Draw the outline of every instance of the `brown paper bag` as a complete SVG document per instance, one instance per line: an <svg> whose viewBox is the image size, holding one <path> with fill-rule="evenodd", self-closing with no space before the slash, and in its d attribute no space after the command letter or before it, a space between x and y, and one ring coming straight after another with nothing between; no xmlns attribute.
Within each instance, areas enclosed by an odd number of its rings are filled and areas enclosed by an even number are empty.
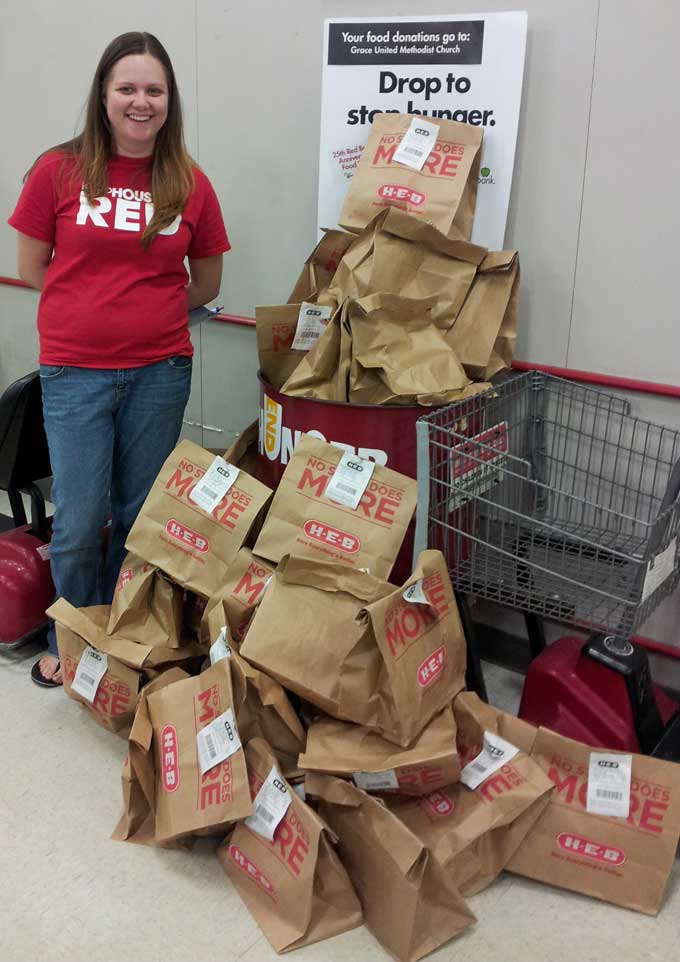
<svg viewBox="0 0 680 962"><path fill-rule="evenodd" d="M409 745L422 731L424 727L465 686L466 642L444 558L440 551L426 550L420 554L411 576L402 587L368 605L361 615L361 620L371 627L382 663L376 677L377 685L361 707L362 717L356 720L376 729L387 739L403 746Z"/></svg>
<svg viewBox="0 0 680 962"><path fill-rule="evenodd" d="M351 403L387 403L394 399L400 399L407 403L418 403L422 397L432 397L435 404L445 404L460 398L461 390L469 384L469 378L432 318L433 299L426 301L415 301L395 295L377 293L349 303L347 309L352 335L352 361L350 370L349 397ZM380 389L361 381L363 371L376 375Z"/></svg>
<svg viewBox="0 0 680 962"><path fill-rule="evenodd" d="M215 641L208 628L210 614L215 609L219 610L219 619L226 619L232 637L238 646L244 636L253 614L262 597L269 578L273 573L274 567L267 562L255 557L249 548L241 548L234 561L226 571L223 582L219 590L206 605L202 618L203 633L202 638L204 643ZM219 624L224 624L225 620L221 620Z"/></svg>
<svg viewBox="0 0 680 962"><path fill-rule="evenodd" d="M307 435L303 435L282 477L253 552L275 563L288 553L324 561L342 562L357 569L367 569L376 577L387 578L402 544L418 498L416 481L378 464L356 510L334 503L324 496L327 485L344 453L341 449Z"/></svg>
<svg viewBox="0 0 680 962"><path fill-rule="evenodd" d="M225 640L231 672L235 711L239 732L244 744L257 737L264 738L275 753L282 771L287 776L296 772L298 755L305 749L306 733L285 691L279 683L247 662L238 653L225 623L224 614L219 608L211 608L205 628L213 642L221 636ZM211 661L218 659L221 653L212 651Z"/></svg>
<svg viewBox="0 0 680 962"><path fill-rule="evenodd" d="M235 715L230 670L227 661L221 661L200 675L168 685L148 696L148 709L153 732L155 775L155 839L161 842L208 829L214 834L224 833L230 824L250 814L252 810L245 759L242 746L229 757L201 775L197 747L197 734L229 710Z"/></svg>
<svg viewBox="0 0 680 962"><path fill-rule="evenodd" d="M72 684L82 655L89 646L102 650L99 646L109 614L108 606L95 606L81 611L88 613L76 627L60 620L61 608L67 603L61 599L46 612L55 621L59 658L62 668L63 686L67 695L87 709L101 726L124 737L128 736L134 717L139 692L142 682L141 673L133 670L117 658L109 655L107 669L100 681L92 703L73 689Z"/></svg>
<svg viewBox="0 0 680 962"><path fill-rule="evenodd" d="M191 495L214 460L211 454L192 442L183 440L165 462L129 534L126 545L130 551L160 568L179 584L207 597L217 591L228 568L246 539L254 522L271 495L270 489L241 470L234 484L209 513L191 500Z"/></svg>
<svg viewBox="0 0 680 962"><path fill-rule="evenodd" d="M114 594L107 630L109 634L119 633L128 640L152 646L180 647L183 623L184 591L156 568L129 552L123 562Z"/></svg>
<svg viewBox="0 0 680 962"><path fill-rule="evenodd" d="M328 714L371 728L388 740L405 747L414 741L428 722L445 707L464 685L465 643L443 557L435 551L422 552L415 570L404 588L397 589L362 572L295 557L287 558L279 565L240 649L243 656ZM412 604L404 600L401 593L412 585L421 585L431 604Z"/></svg>
<svg viewBox="0 0 680 962"><path fill-rule="evenodd" d="M517 334L517 321L520 272L518 251L489 252L479 267L476 277L461 311L446 335L446 339L471 377L477 380L487 380L502 370L511 367Z"/></svg>
<svg viewBox="0 0 680 962"><path fill-rule="evenodd" d="M338 564L329 564L299 557L286 557L279 565L255 614L240 650L241 655L285 686L329 714L337 715L344 700L343 671L346 660L352 657L355 649L362 654L362 673L357 672L355 679L363 692L371 690L373 677L367 667L378 657L375 642L370 640L370 654L364 655L366 627L356 619L366 603L390 593L394 587L370 575Z"/></svg>
<svg viewBox="0 0 680 962"><path fill-rule="evenodd" d="M628 818L607 817L586 812L587 786L591 747L540 728L534 743L531 757L557 786L548 805L508 865L509 871L655 916L661 906L665 887L674 864L680 831L680 765L634 754L632 758L630 813Z"/></svg>
<svg viewBox="0 0 680 962"><path fill-rule="evenodd" d="M288 300L288 304L299 304L304 301L311 303L316 303L319 294L325 290L334 274L341 259L349 247L355 242L356 238L354 234L335 229L324 229L324 234L306 261L298 280Z"/></svg>
<svg viewBox="0 0 680 962"><path fill-rule="evenodd" d="M277 776L290 797L290 806L275 831L271 842L243 822L237 825L233 833L218 850L219 861L273 948L278 952L287 951L317 942L357 927L362 921L361 907L347 874L334 850L335 836L314 811L296 795L278 772ZM254 739L245 748L253 800L277 762L263 739Z"/></svg>
<svg viewBox="0 0 680 962"><path fill-rule="evenodd" d="M257 418L244 429L238 433L230 446L223 454L225 460L254 477L258 477L257 469L259 465L258 452L258 442L259 424ZM221 452L210 449L212 454L220 454Z"/></svg>
<svg viewBox="0 0 680 962"><path fill-rule="evenodd" d="M362 904L365 924L385 949L402 962L415 962L463 931L476 921L450 877L418 838L379 801L349 783L325 775L309 774L305 782L307 794L317 800L320 814L337 834L339 852Z"/></svg>
<svg viewBox="0 0 680 962"><path fill-rule="evenodd" d="M203 654L201 646L185 637L180 647L170 648L159 646L144 645L129 641L117 633L113 635L106 634L104 628L110 616L110 606L96 606L78 609L69 604L65 599L61 598L48 609L47 614L54 619L56 623L70 630L86 640L88 644L137 672L143 672L151 678L152 671L175 665L189 668Z"/></svg>
<svg viewBox="0 0 680 962"><path fill-rule="evenodd" d="M446 868L464 896L471 896L485 889L501 872L548 803L553 784L523 750L473 790L459 782L418 799L390 798L387 805L432 852L435 858ZM465 692L458 695L454 703L462 759L474 759L481 749L485 731L492 731L519 747L518 741L529 748L537 731L519 720L481 702L475 694ZM512 740L509 735L521 736Z"/></svg>
<svg viewBox="0 0 680 962"><path fill-rule="evenodd" d="M128 751L121 776L124 811L111 837L116 840L148 845L156 845L154 826L155 816L155 770L151 748L153 733L148 711L147 701L149 694L177 681L190 677L179 668L170 668L142 689L129 737ZM167 847L176 847L178 843L168 842Z"/></svg>
<svg viewBox="0 0 680 962"><path fill-rule="evenodd" d="M298 365L288 377L281 388L282 393L294 396L300 396L345 403L348 399L348 381L351 358L351 334L343 306L337 308L314 346L303 356Z"/></svg>
<svg viewBox="0 0 680 962"><path fill-rule="evenodd" d="M294 350L292 346L295 336L301 303L273 306L256 306L256 330L260 370L267 382L278 390L298 366L307 352L300 350Z"/></svg>
<svg viewBox="0 0 680 962"><path fill-rule="evenodd" d="M475 277L476 271L486 255L486 249L460 239L450 239L430 225L391 206L376 216L361 233L342 258L326 292L319 295L319 303L328 304L340 303L349 297L355 299L378 293L391 293L415 300L432 299L432 319L444 330L448 329L462 307Z"/></svg>
<svg viewBox="0 0 680 962"><path fill-rule="evenodd" d="M437 141L420 172L394 160L394 153L415 118L410 114L383 113L377 115L372 125L367 144L351 182L339 219L340 226L352 231L360 231L382 207L395 206L432 225L448 236L470 237L474 218L483 128L435 118L425 118L440 128Z"/></svg>
<svg viewBox="0 0 680 962"><path fill-rule="evenodd" d="M432 719L410 748L401 750L369 729L331 718L320 718L308 728L306 749L299 757L300 769L349 778L353 777L357 785L367 791L419 796L428 794L458 780L461 771L456 746L456 728L452 709L447 707Z"/></svg>

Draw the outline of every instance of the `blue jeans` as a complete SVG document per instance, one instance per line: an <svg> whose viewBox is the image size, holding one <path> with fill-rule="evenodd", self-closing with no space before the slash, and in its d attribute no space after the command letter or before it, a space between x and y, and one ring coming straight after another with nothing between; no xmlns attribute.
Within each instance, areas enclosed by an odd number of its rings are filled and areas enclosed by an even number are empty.
<svg viewBox="0 0 680 962"><path fill-rule="evenodd" d="M110 603L126 549L124 545L130 529L165 459L177 443L191 386L192 358L178 356L144 367L112 370L40 365L45 425L53 474L52 498L55 509L51 547L51 567L57 597L63 597L76 607ZM109 513L112 518L106 554L102 553L102 535ZM51 654L58 654L54 626L50 624L47 647Z"/></svg>

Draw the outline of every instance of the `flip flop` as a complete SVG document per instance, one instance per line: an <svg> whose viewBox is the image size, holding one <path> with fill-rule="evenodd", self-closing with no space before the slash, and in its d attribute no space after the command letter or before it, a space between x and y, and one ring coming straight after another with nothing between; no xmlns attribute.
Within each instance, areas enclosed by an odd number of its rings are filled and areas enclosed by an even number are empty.
<svg viewBox="0 0 680 962"><path fill-rule="evenodd" d="M40 667L41 656L33 665L31 671L31 679L39 686L48 688L57 687L62 687L62 682L54 682L50 677L49 679L42 674ZM55 673L60 669L60 663L58 661Z"/></svg>

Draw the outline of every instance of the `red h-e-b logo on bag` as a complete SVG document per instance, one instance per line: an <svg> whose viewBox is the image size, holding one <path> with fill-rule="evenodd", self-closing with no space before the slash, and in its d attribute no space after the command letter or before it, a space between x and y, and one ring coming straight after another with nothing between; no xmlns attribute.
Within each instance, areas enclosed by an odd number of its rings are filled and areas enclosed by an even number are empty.
<svg viewBox="0 0 680 962"><path fill-rule="evenodd" d="M338 548L346 553L351 554L356 553L360 547L360 540L352 534L333 527L322 522L314 520L308 520L304 526L304 531L308 536L321 543Z"/></svg>
<svg viewBox="0 0 680 962"><path fill-rule="evenodd" d="M425 688L433 684L440 676L444 668L446 660L446 650L444 646L440 646L422 662L417 671L417 679L420 687Z"/></svg>
<svg viewBox="0 0 680 962"><path fill-rule="evenodd" d="M161 733L161 774L163 787L166 792L175 792L179 786L180 776L178 756L178 739L175 727L171 725L165 725Z"/></svg>
<svg viewBox="0 0 680 962"><path fill-rule="evenodd" d="M246 874L269 895L273 897L274 893L274 886L268 878L244 852L237 846L233 844L229 848L229 854L232 862Z"/></svg>

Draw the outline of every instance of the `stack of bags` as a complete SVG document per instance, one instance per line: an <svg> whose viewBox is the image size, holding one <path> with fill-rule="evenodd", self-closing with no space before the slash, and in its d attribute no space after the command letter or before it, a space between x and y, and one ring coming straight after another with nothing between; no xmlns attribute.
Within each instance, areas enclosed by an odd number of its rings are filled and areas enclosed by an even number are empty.
<svg viewBox="0 0 680 962"><path fill-rule="evenodd" d="M404 114L379 114L376 119L339 219L345 230L327 230L305 264L287 304L256 308L258 348L262 374L273 387L289 395L360 404L441 404L454 402L488 387L487 380L511 365L517 333L519 258L517 250L491 252L470 242L482 129L444 120L431 122L437 138L419 170L396 150L409 142L408 130L423 121Z"/></svg>
<svg viewBox="0 0 680 962"><path fill-rule="evenodd" d="M52 607L68 693L102 724L128 736L128 754L122 776L124 811L113 838L152 845L189 848L196 837L215 836L223 869L277 952L299 947L364 924L398 960L417 960L476 921L465 899L489 885L504 868L653 913L659 906L680 831L680 771L673 765L633 755L633 797L628 821L586 813L584 780L590 749L521 722L465 691L465 641L444 558L438 551L423 551L407 583L397 587L387 580L414 511L417 491L414 480L304 435L274 495L244 469L250 458L243 445L220 458L186 440L170 455L134 524L113 607L75 610L61 600Z"/></svg>

